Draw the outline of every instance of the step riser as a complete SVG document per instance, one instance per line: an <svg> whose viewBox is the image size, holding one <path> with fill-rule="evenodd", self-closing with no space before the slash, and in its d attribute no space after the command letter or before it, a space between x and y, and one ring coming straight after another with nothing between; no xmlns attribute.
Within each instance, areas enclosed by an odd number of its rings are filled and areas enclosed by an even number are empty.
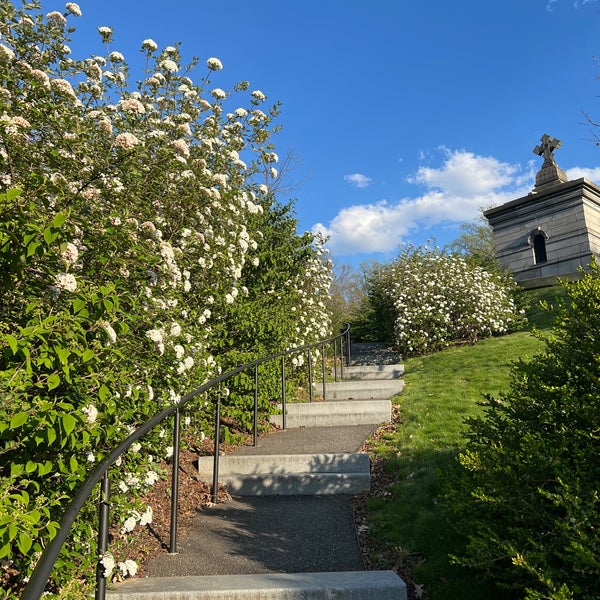
<svg viewBox="0 0 600 600"><path fill-rule="evenodd" d="M398 379L404 375L405 370L403 365L382 365L380 366L354 366L344 367L343 372L343 380L391 380Z"/></svg>
<svg viewBox="0 0 600 600"><path fill-rule="evenodd" d="M393 571L351 571L335 573L310 573L220 576L201 577L193 576L170 578L152 578L129 580L118 585L117 589L108 591L106 596L111 600L330 600L334 598L338 600L407 600L407 589L405 584Z"/></svg>
<svg viewBox="0 0 600 600"><path fill-rule="evenodd" d="M263 475L303 473L344 473L369 472L370 466L369 454L364 453L355 454L325 454L303 455L229 455L221 456L219 460L219 474L224 475ZM197 467L201 477L212 476L214 458L210 456L202 456L198 458Z"/></svg>
<svg viewBox="0 0 600 600"><path fill-rule="evenodd" d="M370 490L370 475L362 473L345 473L341 474L329 473L319 474L301 474L271 475L219 476L219 483L227 485L230 493L235 496L312 495L325 495L356 494Z"/></svg>
<svg viewBox="0 0 600 600"><path fill-rule="evenodd" d="M402 392L404 385L403 380L396 379L394 380L356 381L347 381L327 383L325 387L326 399L352 399L357 400L380 399L386 399Z"/></svg>
<svg viewBox="0 0 600 600"><path fill-rule="evenodd" d="M391 401L387 399L375 399L367 402L344 401L301 403L291 403L286 405L286 427L291 428L318 426L343 426L369 424L375 425L381 423L391 421ZM283 427L283 415L273 415L270 419L275 426Z"/></svg>
<svg viewBox="0 0 600 600"><path fill-rule="evenodd" d="M261 456L259 461L254 455L227 455L219 458L219 483L228 485L231 494L242 496L291 495L355 494L368 490L370 486L370 460L368 454L343 454L321 455L306 455ZM199 476L203 480L212 482L214 457L204 456L198 459Z"/></svg>

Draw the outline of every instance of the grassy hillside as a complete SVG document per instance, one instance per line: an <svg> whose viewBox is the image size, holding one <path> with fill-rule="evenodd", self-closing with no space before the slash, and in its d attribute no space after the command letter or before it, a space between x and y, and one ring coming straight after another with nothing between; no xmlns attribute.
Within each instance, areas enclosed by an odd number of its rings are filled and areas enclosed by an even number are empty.
<svg viewBox="0 0 600 600"><path fill-rule="evenodd" d="M395 428L389 428L374 444L371 452L385 474L394 481L385 494L373 495L369 501L369 535L378 541L377 554L370 559L382 569L399 565L404 577L411 583L413 598L479 600L494 598L494 591L476 581L472 574L451 565L448 555L459 552L462 541L456 534L436 501L444 482L444 474L454 468L456 453L464 443L465 418L479 414L482 409L479 403L486 394L496 395L509 387L510 369L513 362L530 357L544 347L541 341L528 331L484 340L473 346L453 347L429 356L406 360L405 391L395 399L399 421ZM530 324L542 329L549 326L551 317L538 309L540 298L554 302L558 293L557 287L532 292L532 309L528 313Z"/></svg>

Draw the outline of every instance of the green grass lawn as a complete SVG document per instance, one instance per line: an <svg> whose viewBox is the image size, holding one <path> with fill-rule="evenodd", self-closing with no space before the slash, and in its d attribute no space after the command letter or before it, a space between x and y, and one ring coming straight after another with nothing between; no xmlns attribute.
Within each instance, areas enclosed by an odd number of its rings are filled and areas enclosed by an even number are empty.
<svg viewBox="0 0 600 600"><path fill-rule="evenodd" d="M453 347L429 356L405 360L405 390L394 399L399 409L400 423L393 432L388 432L375 445L371 453L383 460L384 470L397 478L385 496L369 498L369 526L371 535L387 545L389 561L401 560L408 569L412 582L423 586L429 600L461 599L486 600L494 598L494 590L476 580L474 574L452 565L447 555L460 552L462 540L456 535L451 524L438 504L445 474L455 466L455 456L464 443L465 417L481 414L480 402L486 394L495 395L508 388L511 364L520 358L526 359L542 349L543 343L528 332L518 332L510 335L482 340L474 346ZM550 320L535 309L538 298L554 298L556 289L534 292L534 307L530 315L530 322L539 328L547 327ZM382 568L392 568L385 560L378 561Z"/></svg>

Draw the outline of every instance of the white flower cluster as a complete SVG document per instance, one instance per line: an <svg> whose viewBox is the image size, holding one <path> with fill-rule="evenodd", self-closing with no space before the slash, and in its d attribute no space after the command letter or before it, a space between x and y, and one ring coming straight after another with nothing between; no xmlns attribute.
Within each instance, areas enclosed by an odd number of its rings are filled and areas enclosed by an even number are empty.
<svg viewBox="0 0 600 600"><path fill-rule="evenodd" d="M130 512L129 516L125 519L121 528L121 533L124 534L132 532L138 524L143 527L147 525L152 523L153 515L153 511L151 507L147 506L145 511L142 514L134 510Z"/></svg>
<svg viewBox="0 0 600 600"><path fill-rule="evenodd" d="M462 257L442 253L437 250L420 249L402 254L389 268L382 280L384 284L383 289L395 314L394 341L400 352L406 356L421 354L438 350L457 340L473 342L482 337L506 332L508 327L517 319L514 303L506 287L497 276L489 273L478 267L470 267Z"/></svg>

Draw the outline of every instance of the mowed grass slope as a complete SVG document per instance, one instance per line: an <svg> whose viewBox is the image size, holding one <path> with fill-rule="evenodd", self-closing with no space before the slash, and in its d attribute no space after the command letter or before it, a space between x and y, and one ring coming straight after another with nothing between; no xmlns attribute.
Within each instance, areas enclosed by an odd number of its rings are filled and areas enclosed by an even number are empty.
<svg viewBox="0 0 600 600"><path fill-rule="evenodd" d="M456 467L456 455L465 443L465 418L482 414L481 402L486 394L494 395L509 389L511 365L519 359L527 359L543 348L543 343L529 332L518 332L505 336L486 339L476 344L454 347L425 357L406 359L405 391L394 399L399 411L400 422L393 432L388 431L372 450L373 454L383 460L384 470L397 478L385 495L369 499L369 521L370 535L388 545L384 557L372 557L375 563L384 568L394 566L386 563L400 561L407 570L408 579L419 586L415 589L431 600L461 599L486 600L494 598L494 591L490 586L477 581L474 574L452 565L448 555L460 553L462 542L438 502L444 484L445 474ZM546 327L550 321L549 317L533 309L530 321L538 327ZM537 297L555 298L557 291L544 290L534 294L534 305L538 306Z"/></svg>

